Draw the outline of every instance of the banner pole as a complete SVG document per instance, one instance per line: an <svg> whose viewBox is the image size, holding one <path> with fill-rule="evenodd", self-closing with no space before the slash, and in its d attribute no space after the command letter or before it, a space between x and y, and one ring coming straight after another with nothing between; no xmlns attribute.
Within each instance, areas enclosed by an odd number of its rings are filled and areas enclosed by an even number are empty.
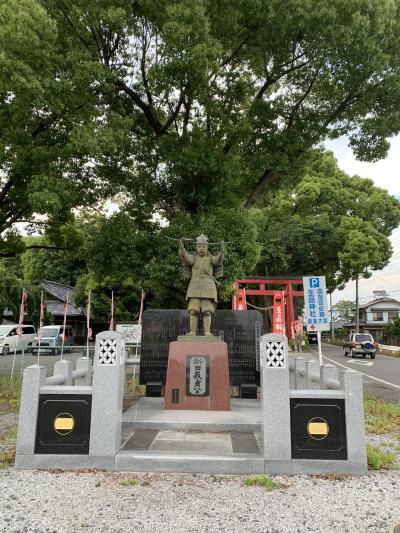
<svg viewBox="0 0 400 533"><path fill-rule="evenodd" d="M63 326L62 338L61 355L60 360L63 360L64 347L66 332L66 321L68 309L69 299L69 293L67 293L66 302L64 305L64 309Z"/></svg>
<svg viewBox="0 0 400 533"><path fill-rule="evenodd" d="M322 352L321 336L321 332L317 330L318 351L320 367L321 366L323 365Z"/></svg>

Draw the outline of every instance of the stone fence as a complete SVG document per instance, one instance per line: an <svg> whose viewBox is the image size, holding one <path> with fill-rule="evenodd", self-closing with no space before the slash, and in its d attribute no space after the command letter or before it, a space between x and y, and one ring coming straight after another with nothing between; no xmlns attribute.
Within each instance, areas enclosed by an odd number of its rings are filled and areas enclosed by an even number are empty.
<svg viewBox="0 0 400 533"><path fill-rule="evenodd" d="M119 451L121 442L122 407L125 375L125 341L119 333L106 331L97 335L94 362L84 357L77 360L75 370L71 361L63 360L56 362L54 368L54 375L47 377L47 369L39 365L33 365L25 369L23 379L16 454L16 468L97 468L114 469L115 454Z"/></svg>
<svg viewBox="0 0 400 533"><path fill-rule="evenodd" d="M265 471L270 474L283 473L329 472L363 474L367 473L364 420L362 377L358 372L348 369L340 371L332 365L320 366L318 362L288 356L287 337L270 333L261 338L262 431Z"/></svg>

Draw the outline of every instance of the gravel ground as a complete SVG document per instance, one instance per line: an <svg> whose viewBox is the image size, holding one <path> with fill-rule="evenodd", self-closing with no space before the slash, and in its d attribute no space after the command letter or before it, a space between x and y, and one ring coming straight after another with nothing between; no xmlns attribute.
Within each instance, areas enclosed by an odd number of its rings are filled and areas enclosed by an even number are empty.
<svg viewBox="0 0 400 533"><path fill-rule="evenodd" d="M111 473L96 471L66 472L54 471L18 471L12 468L0 471L0 533L17 532L37 533L112 532L136 532L145 533L171 532L175 533L230 532L241 533L330 532L388 533L390 527L400 524L400 470L370 472L367 477L329 476L276 476L271 478L282 486L269 493L263 487L244 486L245 476L214 476L206 475ZM384 451L396 453L400 465L400 442L388 435L377 435L366 438L368 442L378 446ZM0 427L4 432L16 424L16 413L0 415ZM137 481L135 486L129 485L132 478Z"/></svg>
<svg viewBox="0 0 400 533"><path fill-rule="evenodd" d="M284 486L269 493L261 487L246 487L243 476L225 476L166 474L140 474L95 472L19 471L11 469L0 472L0 532L153 532L289 532L388 532L389 527L400 522L400 471L374 472L363 478L336 476L277 476L272 479ZM125 480L137 479L136 486L130 486Z"/></svg>

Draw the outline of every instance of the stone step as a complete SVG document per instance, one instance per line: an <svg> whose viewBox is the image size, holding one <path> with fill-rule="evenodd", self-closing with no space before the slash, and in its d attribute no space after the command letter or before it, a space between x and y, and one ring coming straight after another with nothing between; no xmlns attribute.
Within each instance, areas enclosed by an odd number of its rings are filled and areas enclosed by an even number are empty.
<svg viewBox="0 0 400 533"><path fill-rule="evenodd" d="M197 431L220 432L261 433L261 424L253 423L206 422L186 421L177 421L165 422L158 420L153 421L149 420L144 421L140 421L122 422L122 429L124 432L138 430L186 430Z"/></svg>
<svg viewBox="0 0 400 533"><path fill-rule="evenodd" d="M264 473L264 461L261 454L230 454L222 453L204 454L188 452L173 453L161 452L122 450L115 456L115 471L144 472L185 473L248 475Z"/></svg>

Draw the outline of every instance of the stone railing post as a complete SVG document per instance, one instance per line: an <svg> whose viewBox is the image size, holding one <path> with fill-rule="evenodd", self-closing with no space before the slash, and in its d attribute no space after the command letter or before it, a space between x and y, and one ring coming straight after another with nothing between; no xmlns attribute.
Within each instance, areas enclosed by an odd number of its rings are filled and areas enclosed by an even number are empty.
<svg viewBox="0 0 400 533"><path fill-rule="evenodd" d="M75 385L90 386L92 382L92 362L90 358L86 357L80 357L76 362L76 370L85 370L86 372L85 376L80 378L75 378Z"/></svg>
<svg viewBox="0 0 400 533"><path fill-rule="evenodd" d="M295 389L302 390L306 389L307 387L307 383L306 368L305 364L306 362L305 358L301 357L296 357L295 360Z"/></svg>
<svg viewBox="0 0 400 533"><path fill-rule="evenodd" d="M60 360L55 363L54 368L54 375L63 375L65 379L63 385L72 385L72 362L67 360Z"/></svg>
<svg viewBox="0 0 400 533"><path fill-rule="evenodd" d="M324 365L320 367L320 377L321 389L327 389L331 388L326 384L330 381L338 381L338 370L336 366L331 364L324 364Z"/></svg>
<svg viewBox="0 0 400 533"><path fill-rule="evenodd" d="M286 336L275 334L268 334L261 337L260 341L261 363L262 424L262 432L265 461L283 461L291 459L290 401L289 396L289 375L288 352L288 342Z"/></svg>
<svg viewBox="0 0 400 533"><path fill-rule="evenodd" d="M348 461L358 466L367 472L367 463L365 437L364 410L363 398L362 375L354 370L350 369L342 371L341 379L345 395L346 428L347 438Z"/></svg>
<svg viewBox="0 0 400 533"><path fill-rule="evenodd" d="M114 456L119 451L121 443L122 408L124 390L125 368L125 342L121 334L113 331L106 331L96 335L96 342L92 390L92 407L89 455L107 457Z"/></svg>
<svg viewBox="0 0 400 533"><path fill-rule="evenodd" d="M317 390L321 389L320 382L320 366L318 362L313 360L306 361L307 389L312 390Z"/></svg>
<svg viewBox="0 0 400 533"><path fill-rule="evenodd" d="M18 456L27 455L33 455L35 450L36 434L39 401L40 387L45 384L46 374L46 368L37 364L26 368L23 373L23 377L19 417L17 442L16 451L17 455L16 462L16 466L18 466Z"/></svg>

